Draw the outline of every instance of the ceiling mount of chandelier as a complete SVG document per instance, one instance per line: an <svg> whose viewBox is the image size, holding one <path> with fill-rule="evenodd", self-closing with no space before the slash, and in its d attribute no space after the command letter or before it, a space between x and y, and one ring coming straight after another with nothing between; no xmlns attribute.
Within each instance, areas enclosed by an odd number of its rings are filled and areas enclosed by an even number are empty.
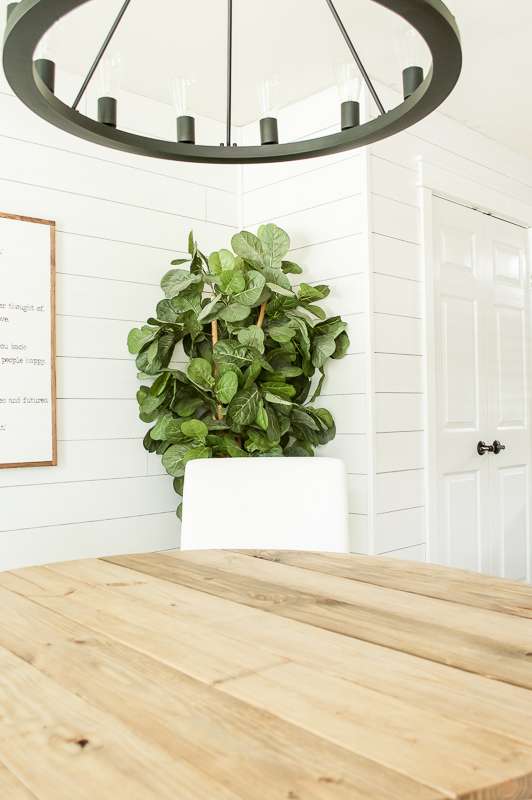
<svg viewBox="0 0 532 800"><path fill-rule="evenodd" d="M441 0L371 0L403 18L426 42L432 54L432 66L426 77L421 66L413 64L403 71L403 103L387 111L332 0L323 0L327 5L360 75L379 112L377 118L361 124L359 101L347 95L340 106L338 131L318 138L286 143L280 142L278 120L273 114L265 113L259 123L260 145L239 147L232 139L233 85L233 0L227 0L227 86L226 139L224 143L196 143L195 119L186 112L187 78L178 79L174 87L177 112L176 141L168 141L142 136L118 129L118 100L110 92L98 98L97 120L78 112L78 108L132 0L125 0L110 28L71 107L55 96L55 63L49 58L33 58L40 41L57 21L90 0L23 0L8 4L3 53L3 64L7 79L15 94L38 115L59 128L88 141L131 153L170 160L215 163L262 163L309 158L352 149L378 141L409 127L435 110L452 91L461 73L462 57L459 32L454 18Z"/></svg>

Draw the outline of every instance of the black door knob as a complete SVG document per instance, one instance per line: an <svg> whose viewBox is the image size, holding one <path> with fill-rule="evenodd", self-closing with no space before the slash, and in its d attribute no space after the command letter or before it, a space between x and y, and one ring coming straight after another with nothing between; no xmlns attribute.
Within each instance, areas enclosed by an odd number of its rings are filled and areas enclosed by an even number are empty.
<svg viewBox="0 0 532 800"><path fill-rule="evenodd" d="M506 449L506 446L497 440L496 439L493 443L492 450L494 453L498 455L501 451Z"/></svg>
<svg viewBox="0 0 532 800"><path fill-rule="evenodd" d="M482 456L483 455L487 452L494 452L494 445L486 445L484 441L479 441L477 445L477 453Z"/></svg>

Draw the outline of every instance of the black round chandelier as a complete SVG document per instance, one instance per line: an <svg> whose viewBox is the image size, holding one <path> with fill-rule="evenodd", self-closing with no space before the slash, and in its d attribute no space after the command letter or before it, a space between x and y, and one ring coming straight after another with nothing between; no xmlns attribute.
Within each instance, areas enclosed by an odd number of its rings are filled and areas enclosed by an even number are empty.
<svg viewBox="0 0 532 800"><path fill-rule="evenodd" d="M432 65L426 77L421 67L412 64L403 71L403 102L389 110L385 109L351 38L332 0L324 0L380 113L376 118L361 124L359 102L349 98L340 104L338 132L312 139L285 143L280 141L277 119L271 115L260 119L260 143L255 146L237 146L232 139L233 33L233 0L228 0L227 51L227 99L226 142L206 144L196 142L194 116L178 115L176 141L170 141L142 136L118 129L117 98L109 96L98 98L98 119L93 119L79 112L78 107L131 2L126 0L114 20L72 105L68 105L55 96L55 62L45 58L34 60L34 54L40 41L57 21L90 0L22 0L8 4L8 16L3 49L3 66L8 81L15 94L35 113L60 129L97 144L140 155L179 161L218 163L264 163L309 158L348 150L370 144L404 130L430 114L447 98L458 80L463 65L459 32L453 16L441 0L371 0L403 18L426 41L432 56Z"/></svg>

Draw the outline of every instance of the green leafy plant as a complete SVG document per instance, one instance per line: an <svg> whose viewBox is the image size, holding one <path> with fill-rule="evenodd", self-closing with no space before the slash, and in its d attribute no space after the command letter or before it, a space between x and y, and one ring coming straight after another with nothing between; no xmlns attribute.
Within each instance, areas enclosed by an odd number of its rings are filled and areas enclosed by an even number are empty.
<svg viewBox="0 0 532 800"><path fill-rule="evenodd" d="M191 459L234 457L313 456L316 448L334 439L336 431L332 413L314 405L321 392L329 359L343 358L349 346L346 323L338 316L328 318L319 304L331 292L327 286L303 283L294 288L288 276L302 273L301 267L286 258L291 246L288 234L271 223L260 227L256 235L244 230L232 237L232 250L223 249L205 257L190 233L188 246L189 258L172 261L172 269L164 275L160 284L165 296L145 326L130 331L127 348L134 355L142 384L137 394L141 421L153 424L143 440L146 450L160 454L166 471L174 478L174 489L182 496L185 467ZM169 366L177 344L181 343L188 362L184 371Z"/></svg>

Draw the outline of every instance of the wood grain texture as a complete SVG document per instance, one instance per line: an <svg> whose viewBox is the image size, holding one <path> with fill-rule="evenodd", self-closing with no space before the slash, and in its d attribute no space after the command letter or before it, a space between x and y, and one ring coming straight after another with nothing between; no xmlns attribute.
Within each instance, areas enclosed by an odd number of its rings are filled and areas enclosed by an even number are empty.
<svg viewBox="0 0 532 800"><path fill-rule="evenodd" d="M0 797L5 798L9 798L9 800L35 800L35 795L30 792L9 770L0 764Z"/></svg>
<svg viewBox="0 0 532 800"><path fill-rule="evenodd" d="M73 562L0 574L0 796L15 800L62 800L67 797L166 798L243 800L527 800L532 797L532 621L528 618L532 590L500 580L489 584L465 573L432 574L431 566L383 564L382 575L375 560L302 553L240 553L213 551L200 553L167 553ZM443 600L449 586L455 590Z"/></svg>
<svg viewBox="0 0 532 800"><path fill-rule="evenodd" d="M472 572L467 572L433 564L428 571L425 564L380 557L376 558L353 555L347 561L341 554L295 551L238 551L254 557L348 579L370 583L379 586L386 587L508 614L532 618L532 593L528 585Z"/></svg>
<svg viewBox="0 0 532 800"><path fill-rule="evenodd" d="M306 570L230 552L209 551L168 554L152 554L112 558L113 562L201 591L332 631L336 633L361 639L510 683L532 689L531 653L532 649L532 621L495 612L381 587L330 575L318 574Z"/></svg>

